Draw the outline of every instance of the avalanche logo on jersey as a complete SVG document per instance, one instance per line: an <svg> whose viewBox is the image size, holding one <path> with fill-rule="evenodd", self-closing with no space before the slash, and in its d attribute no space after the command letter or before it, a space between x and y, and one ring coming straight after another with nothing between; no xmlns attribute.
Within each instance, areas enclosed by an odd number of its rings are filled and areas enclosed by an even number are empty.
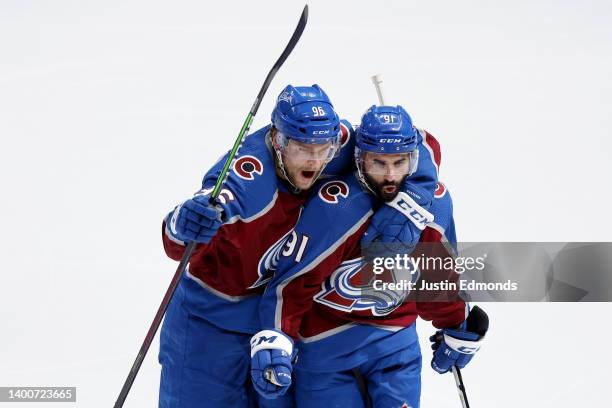
<svg viewBox="0 0 612 408"><path fill-rule="evenodd" d="M249 288L250 289L258 287L267 283L272 277L277 268L279 258L292 231L290 230L267 250L260 259L257 270L259 276L256 282L252 284Z"/></svg>
<svg viewBox="0 0 612 408"><path fill-rule="evenodd" d="M437 198L442 198L445 194L447 190L444 184L440 182L438 182L434 193L434 197Z"/></svg>
<svg viewBox="0 0 612 408"><path fill-rule="evenodd" d="M344 198L348 197L349 192L349 188L347 184L341 181L330 181L323 185L319 191L319 197L324 201L330 204L337 204L339 201L339 196Z"/></svg>
<svg viewBox="0 0 612 408"><path fill-rule="evenodd" d="M353 311L369 311L375 316L384 316L389 314L399 307L410 293L410 288L392 290L387 287L383 288L381 282L389 283L406 282L416 283L420 274L416 268L403 270L385 270L380 274L373 273L371 264L365 262L364 258L359 258L343 262L322 285L322 290L314 297L315 301L338 310L349 313ZM375 290L374 280L380 280L377 285Z"/></svg>
<svg viewBox="0 0 612 408"><path fill-rule="evenodd" d="M253 156L249 155L245 155L236 160L233 167L234 172L241 178L247 180L254 180L254 174L261 175L263 174L263 165L259 159Z"/></svg>

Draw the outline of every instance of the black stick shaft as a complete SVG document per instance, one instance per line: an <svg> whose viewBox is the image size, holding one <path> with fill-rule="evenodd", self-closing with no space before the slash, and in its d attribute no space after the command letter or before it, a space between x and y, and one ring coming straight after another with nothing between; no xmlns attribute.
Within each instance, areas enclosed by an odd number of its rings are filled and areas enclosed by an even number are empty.
<svg viewBox="0 0 612 408"><path fill-rule="evenodd" d="M135 360L125 381L114 406L116 408L122 408L124 403L146 355L159 327L172 297L177 287L184 270L192 253L195 248L195 243L190 243L187 247L180 263L165 294L142 344Z"/></svg>
<svg viewBox="0 0 612 408"><path fill-rule="evenodd" d="M453 366L452 371L454 376L462 406L464 408L470 408L465 387L463 382L462 375L460 370L457 366Z"/></svg>

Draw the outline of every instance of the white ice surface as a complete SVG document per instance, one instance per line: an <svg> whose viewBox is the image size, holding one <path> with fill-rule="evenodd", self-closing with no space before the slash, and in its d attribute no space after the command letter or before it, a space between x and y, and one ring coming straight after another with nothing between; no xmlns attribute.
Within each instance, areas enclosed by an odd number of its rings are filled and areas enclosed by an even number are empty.
<svg viewBox="0 0 612 408"><path fill-rule="evenodd" d="M0 242L0 386L78 386L78 403L65 406L108 407L114 402L176 265L163 254L160 238L160 220L173 205L197 188L204 170L231 145L269 68L287 42L304 3L293 1L221 2L187 1L35 1L5 0L0 3L0 213L3 218ZM310 1L310 19L304 36L272 84L252 128L267 124L274 97L286 83L323 85L340 113L354 122L377 97L369 76L383 72L387 101L404 105L419 126L429 129L443 143L442 177L454 194L458 236L465 241L612 241L608 168L612 157L612 53L612 5L605 1L432 2ZM484 304L492 319L488 341L464 375L473 407L549 407L602 406L609 402L610 354L605 352L612 304ZM150 407L156 404L159 376L156 339L130 394L126 407ZM427 367L423 370L423 407L458 407L458 400L452 376L439 376ZM429 323L419 325L427 365Z"/></svg>

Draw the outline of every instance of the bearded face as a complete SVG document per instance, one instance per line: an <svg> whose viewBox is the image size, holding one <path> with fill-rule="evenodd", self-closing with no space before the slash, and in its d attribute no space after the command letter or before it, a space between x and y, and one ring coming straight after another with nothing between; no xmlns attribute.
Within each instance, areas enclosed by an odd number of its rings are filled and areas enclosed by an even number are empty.
<svg viewBox="0 0 612 408"><path fill-rule="evenodd" d="M408 153L392 154L381 154L370 152L364 152L362 159L362 171L366 180L370 186L384 201L392 201L400 191L400 187L410 170L410 157Z"/></svg>

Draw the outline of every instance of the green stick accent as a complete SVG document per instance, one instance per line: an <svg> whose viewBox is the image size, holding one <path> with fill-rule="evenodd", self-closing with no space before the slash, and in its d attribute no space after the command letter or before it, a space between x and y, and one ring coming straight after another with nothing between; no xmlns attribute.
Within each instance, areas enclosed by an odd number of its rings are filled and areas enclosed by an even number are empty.
<svg viewBox="0 0 612 408"><path fill-rule="evenodd" d="M250 111L245 120L238 136L225 162L222 170L217 180L211 195L211 200L215 200L218 196L222 186L224 182L230 166L239 148L242 143L244 137L248 131L252 122L254 117Z"/></svg>

